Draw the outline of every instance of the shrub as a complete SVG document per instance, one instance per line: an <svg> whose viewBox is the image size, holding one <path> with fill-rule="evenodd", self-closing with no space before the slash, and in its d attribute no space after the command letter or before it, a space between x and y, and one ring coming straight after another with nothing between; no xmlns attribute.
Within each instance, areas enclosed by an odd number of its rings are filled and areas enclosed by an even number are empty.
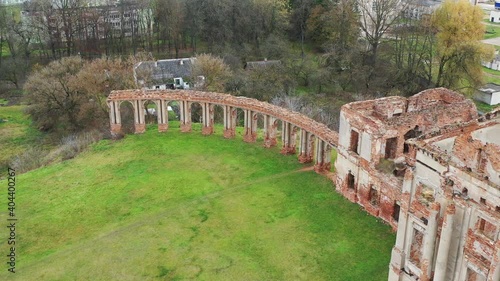
<svg viewBox="0 0 500 281"><path fill-rule="evenodd" d="M35 146L29 148L23 153L14 157L12 161L10 166L14 168L17 173L22 173L44 166L47 162L47 155L48 155L47 151L40 147Z"/></svg>

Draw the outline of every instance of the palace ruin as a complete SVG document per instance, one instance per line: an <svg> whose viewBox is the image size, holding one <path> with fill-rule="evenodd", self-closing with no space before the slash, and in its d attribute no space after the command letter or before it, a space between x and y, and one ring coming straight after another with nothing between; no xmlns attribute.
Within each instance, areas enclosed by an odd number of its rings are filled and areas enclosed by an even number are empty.
<svg viewBox="0 0 500 281"><path fill-rule="evenodd" d="M303 163L314 161L316 172L329 174L335 182L337 191L349 200L363 206L368 213L382 219L397 230L397 239L392 251L388 281L440 280L459 281L500 281L500 108L479 118L475 105L461 95L447 89L439 88L424 91L409 98L390 97L347 104L341 108L339 133L301 114L254 99L223 94L193 91L143 90L114 91L107 99L110 110L111 131L116 134L121 132L120 104L130 101L134 110L135 133L145 132L145 102L150 101L156 104L158 131L163 132L168 129L167 107L171 101L179 104L181 132L191 131L191 105L198 102L202 109L202 133L208 135L214 132L214 107L219 106L223 109L224 138L235 137L236 109L243 109L244 141L255 142L257 138L257 116L262 115L264 147L277 146L278 130L281 126L282 154L298 154L298 160ZM338 156L335 163L335 175L331 173L331 149L337 149Z"/></svg>

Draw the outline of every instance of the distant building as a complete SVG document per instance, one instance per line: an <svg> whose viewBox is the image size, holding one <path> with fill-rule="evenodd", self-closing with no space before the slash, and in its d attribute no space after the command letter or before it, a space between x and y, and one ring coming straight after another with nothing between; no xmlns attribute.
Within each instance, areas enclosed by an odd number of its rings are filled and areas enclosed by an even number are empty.
<svg viewBox="0 0 500 281"><path fill-rule="evenodd" d="M499 85L492 83L488 83L477 91L474 97L477 100L485 103L489 105L495 105L500 104L500 85Z"/></svg>
<svg viewBox="0 0 500 281"><path fill-rule="evenodd" d="M244 66L244 69L248 70L264 68L272 66L277 66L281 65L281 61L279 60L268 60L266 59L262 61L254 61L246 62Z"/></svg>
<svg viewBox="0 0 500 281"><path fill-rule="evenodd" d="M490 22L497 23L499 23L500 21L500 11L498 10L491 10L490 13L490 17L489 15Z"/></svg>
<svg viewBox="0 0 500 281"><path fill-rule="evenodd" d="M179 59L170 59L154 61L147 61L138 63L134 68L134 76L137 84L140 88L144 87L148 89L163 89L174 88L174 78L191 78L192 66L195 58L181 58Z"/></svg>
<svg viewBox="0 0 500 281"><path fill-rule="evenodd" d="M28 0L0 0L0 5L15 5L22 4Z"/></svg>

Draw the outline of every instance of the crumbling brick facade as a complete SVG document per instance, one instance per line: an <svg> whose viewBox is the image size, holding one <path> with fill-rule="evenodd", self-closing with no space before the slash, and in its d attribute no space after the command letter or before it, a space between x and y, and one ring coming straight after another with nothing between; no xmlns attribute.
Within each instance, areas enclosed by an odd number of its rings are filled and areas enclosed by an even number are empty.
<svg viewBox="0 0 500 281"><path fill-rule="evenodd" d="M461 95L446 89L431 89L408 98L392 97L352 103L342 107L340 119L338 157L335 164L337 173L336 189L348 199L361 205L372 215L380 217L397 230L397 241L392 252L389 281L427 280L440 280L460 281L469 280L500 281L499 257L500 253L498 238L500 227L500 165L500 116L493 112L479 120L473 103Z"/></svg>
<svg viewBox="0 0 500 281"><path fill-rule="evenodd" d="M152 100L158 107L158 131L166 131L168 127L167 104L175 100L180 106L181 132L191 131L191 104L200 103L202 110L202 134L213 134L214 106L223 107L224 137L230 138L235 136L237 109L242 109L244 114L244 141L254 142L256 138L258 113L264 117L264 147L277 145L277 129L281 126L282 154L298 154L298 160L304 163L314 161L316 172L330 171L330 150L337 147L336 175L332 177L336 184L336 190L351 201L360 204L371 214L381 218L397 230L397 238L391 257L388 281L415 281L419 280L450 281L500 281L500 109L479 118L474 104L463 96L447 89L440 88L427 90L409 98L393 97L347 104L341 109L339 134L301 114L253 99L222 94L192 91L147 91L139 90L115 91L109 97L111 131L118 134L121 130L120 104L125 100L133 104L136 133L145 131L144 103Z"/></svg>

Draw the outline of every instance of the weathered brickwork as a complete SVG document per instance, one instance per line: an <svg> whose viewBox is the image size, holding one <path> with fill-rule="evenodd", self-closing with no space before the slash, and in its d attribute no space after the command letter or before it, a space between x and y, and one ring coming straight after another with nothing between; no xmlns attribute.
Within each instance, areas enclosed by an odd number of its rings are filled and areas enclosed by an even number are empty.
<svg viewBox="0 0 500 281"><path fill-rule="evenodd" d="M341 108L339 133L301 114L253 99L216 93L189 91L146 91L140 90L114 91L109 97L111 131L118 134L121 130L120 103L127 100L133 104L136 133L145 132L144 105L146 101L154 101L158 110L158 131L168 130L168 117L166 109L169 102L175 101L179 104L181 132L191 131L191 105L198 102L202 109L202 134L212 134L214 129L214 106L220 106L224 111L224 138L235 137L238 110L243 110L244 122L243 140L249 142L257 141L257 116L262 114L264 121L263 136L265 148L277 145L278 130L281 126L281 154L298 154L298 160L303 163L314 162L314 169L319 173L326 173L336 183L336 190L349 200L363 206L367 212L382 219L397 230L397 238L391 256L389 281L415 281L419 280L450 281L500 281L500 109L479 117L474 104L463 96L447 89L439 88L424 91L409 98L393 97L350 103ZM337 149L336 174L330 173L332 148Z"/></svg>
<svg viewBox="0 0 500 281"><path fill-rule="evenodd" d="M500 116L493 112L479 120L474 104L463 96L446 89L431 89L408 98L392 97L346 104L341 110L339 134L338 157L335 164L337 174L336 187L346 198L363 206L370 214L382 218L397 230L397 240L392 252L389 280L443 280L460 281L469 280L500 281L498 236L500 229Z"/></svg>

